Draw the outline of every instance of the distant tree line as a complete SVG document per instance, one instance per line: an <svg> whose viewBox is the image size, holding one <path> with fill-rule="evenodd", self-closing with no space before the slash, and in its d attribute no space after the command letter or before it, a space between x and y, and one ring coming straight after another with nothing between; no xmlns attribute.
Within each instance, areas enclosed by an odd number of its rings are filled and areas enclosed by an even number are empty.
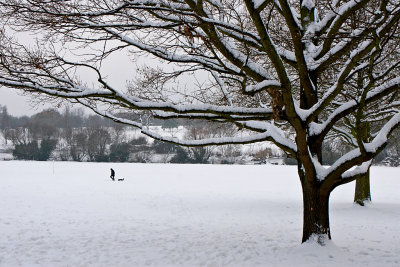
<svg viewBox="0 0 400 267"><path fill-rule="evenodd" d="M197 148L187 148L156 140L152 142L143 136L135 137L129 137L131 128L97 115L87 115L80 109L72 109L66 108L61 112L55 109L45 110L31 116L16 117L9 114L5 106L0 106L0 129L6 142L13 145L12 153L15 159L45 161L50 159L66 161L121 162L149 162L154 154L160 155L158 161L177 163L209 163L212 155L219 157L219 163L234 163L236 158L240 155L238 146L229 145L222 147L217 151L210 148L201 147ZM161 127L173 135L179 125L184 125L187 129L185 136L190 139L197 139L214 136L230 130L226 127L212 128L201 123L185 122L178 120L164 121L145 117L149 125ZM125 116L140 116L135 114Z"/></svg>
<svg viewBox="0 0 400 267"><path fill-rule="evenodd" d="M15 159L45 161L50 159L66 161L120 162L151 162L154 154L160 155L158 161L176 163L194 163L203 164L211 161L228 164L239 163L243 154L238 145L231 145L221 146L216 149L209 147L184 147L156 140L151 142L143 136L135 137L130 137L128 132L131 128L97 115L86 115L83 110L66 108L61 112L54 109L45 110L31 116L16 117L9 114L6 107L0 105L0 128L6 143L10 141L13 146L12 153ZM196 140L233 134L233 129L223 124L217 126L200 122L173 120L164 121L145 117L149 125L160 126L165 130L174 134L178 126L184 125L186 129L185 138ZM399 130L397 130L386 149L376 158L375 162L383 161L389 165L398 166L400 154L400 139ZM329 165L352 148L349 145L338 139L323 145L324 164ZM264 164L270 157L276 157L277 153L270 148L256 150L249 155L255 163ZM296 160L284 156L284 163L290 165L297 165ZM134 113L125 116L140 116Z"/></svg>

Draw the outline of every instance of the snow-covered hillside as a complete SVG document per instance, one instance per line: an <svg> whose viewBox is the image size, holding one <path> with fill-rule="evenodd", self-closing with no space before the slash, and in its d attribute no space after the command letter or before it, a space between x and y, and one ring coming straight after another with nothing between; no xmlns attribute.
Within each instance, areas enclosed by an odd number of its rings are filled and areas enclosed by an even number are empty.
<svg viewBox="0 0 400 267"><path fill-rule="evenodd" d="M373 167L371 172L373 204L362 209L353 205L353 183L334 190L331 200L331 222L333 241L323 248L308 244L300 245L302 226L301 190L295 167L266 165L250 166L92 163L0 161L0 266L176 266L400 266L400 234L398 227L400 220L400 168ZM111 167L116 171L116 178L125 178L124 182L113 182L108 178Z"/></svg>

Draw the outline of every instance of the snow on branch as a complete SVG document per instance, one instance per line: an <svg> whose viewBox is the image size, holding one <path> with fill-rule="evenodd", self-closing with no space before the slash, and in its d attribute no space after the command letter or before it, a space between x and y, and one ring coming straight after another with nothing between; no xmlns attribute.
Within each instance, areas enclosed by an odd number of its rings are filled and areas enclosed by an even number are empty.
<svg viewBox="0 0 400 267"><path fill-rule="evenodd" d="M355 168L345 172L342 175L342 179L345 179L354 180L354 178L360 175L364 175L368 172L370 167L372 163L372 160L364 162L360 165L355 167Z"/></svg>
<svg viewBox="0 0 400 267"><path fill-rule="evenodd" d="M309 9L307 10L312 10L315 6L315 1L313 0L303 0L301 6L302 7Z"/></svg>
<svg viewBox="0 0 400 267"><path fill-rule="evenodd" d="M321 166L318 176L321 181L328 179L334 179L339 175L344 179L348 179L353 178L358 175L366 172L370 163L369 161L379 153L385 146L391 133L394 129L400 125L400 111L398 111L379 131L375 138L369 143L365 143L364 146L366 153L367 153L368 161L364 160L364 156L359 148L354 149L350 151L338 159L333 165L326 169ZM356 168L352 170L353 167L357 167ZM357 166L361 164L361 166Z"/></svg>
<svg viewBox="0 0 400 267"><path fill-rule="evenodd" d="M323 43L322 48L317 56L318 58L325 57L325 61L329 57L340 51L352 40L347 38L347 41L340 42L336 47L332 49L331 47L335 40L334 36L335 37L340 30L343 24L354 11L361 7L369 2L369 0L365 0L359 1L354 0L344 3L339 7L335 9L329 11L325 16L319 23L315 24L315 31L319 34L326 33L326 38ZM352 34L356 33L361 34L361 31L354 30ZM315 67L319 66L318 63Z"/></svg>
<svg viewBox="0 0 400 267"><path fill-rule="evenodd" d="M205 66L212 70L226 72L240 73L240 69L232 65L228 64L222 65L218 60L208 57L198 55L192 56L185 54L180 55L163 48L149 45L143 43L137 40L135 40L126 35L124 35L111 28L107 28L107 31L120 39L120 40L140 49L140 50L145 51L154 55L160 58L170 62L185 63L197 63Z"/></svg>
<svg viewBox="0 0 400 267"><path fill-rule="evenodd" d="M184 146L189 146L193 147L198 146L224 145L229 144L244 144L255 143L265 141L275 141L275 137L280 141L284 139L278 129L274 128L272 125L267 127L265 131L261 133L254 134L250 134L246 136L230 137L209 138L198 140L184 140L168 136L164 136L159 134L152 131L147 127L141 123L124 118L116 116L111 113L92 106L90 105L86 105L98 114L113 120L113 121L136 127L140 129L142 133L154 139L173 143ZM284 145L289 145L291 149L296 149L294 145L288 142Z"/></svg>
<svg viewBox="0 0 400 267"><path fill-rule="evenodd" d="M265 90L269 88L279 89L281 88L281 84L279 81L275 80L265 80L262 82L258 83L254 85L249 85L251 86L246 87L245 91L249 93L254 93L260 91Z"/></svg>
<svg viewBox="0 0 400 267"><path fill-rule="evenodd" d="M217 83L221 89L222 92L225 98L229 105L229 106L233 106L231 95L229 93L223 81L220 79L219 74L214 71L211 71L211 73Z"/></svg>
<svg viewBox="0 0 400 267"><path fill-rule="evenodd" d="M126 2L133 6L141 7L146 8L163 9L161 8L176 9L181 9L186 10L190 8L187 4L182 1L175 1L155 0L127 0Z"/></svg>
<svg viewBox="0 0 400 267"><path fill-rule="evenodd" d="M270 142L271 141L274 142L277 146L282 148L286 151L290 151L290 153L294 155L297 151L297 147L295 143L293 141L286 137L286 135L284 131L272 123L266 122L261 122L251 121L245 123L246 127L258 131L263 131L268 132L271 138Z"/></svg>
<svg viewBox="0 0 400 267"><path fill-rule="evenodd" d="M252 134L248 136L233 137L210 138L198 140L182 140L177 138L165 136L155 133L151 131L144 126L141 131L144 134L154 139L173 143L184 146L188 146L192 147L201 146L222 145L231 144L247 144L260 142L265 141L271 141L271 137L268 132L256 134Z"/></svg>
<svg viewBox="0 0 400 267"><path fill-rule="evenodd" d="M313 122L309 122L309 132L310 136L315 136L325 132L329 131L337 121L356 109L358 108L359 102L355 100L351 100L341 104L339 107L338 107L329 115L325 121L319 123ZM375 88L367 93L365 100L368 103L379 99L383 96L400 89L400 76L390 80ZM307 120L308 116L313 113L313 109L307 111L303 111L303 119ZM387 108L392 109L391 105Z"/></svg>
<svg viewBox="0 0 400 267"><path fill-rule="evenodd" d="M111 95L110 91L106 90L87 88L89 87L79 86L75 85L74 87L70 87L64 86L57 84L43 86L35 83L36 82L25 82L15 81L8 79L0 78L0 84L12 88L19 88L28 90L36 92L40 92L48 95L66 98L78 98L101 97L106 97Z"/></svg>
<svg viewBox="0 0 400 267"><path fill-rule="evenodd" d="M374 139L370 143L366 143L365 146L366 152L371 153L377 153L381 147L383 147L387 143L389 136L394 129L400 125L400 111L398 110L396 115L393 116L378 132L378 133Z"/></svg>
<svg viewBox="0 0 400 267"><path fill-rule="evenodd" d="M271 1L269 0L253 0L253 4L255 9L258 9L267 3Z"/></svg>
<svg viewBox="0 0 400 267"><path fill-rule="evenodd" d="M258 63L254 61L243 53L236 47L233 44L223 40L221 37L221 42L224 46L227 51L234 57L233 61L237 61L241 63L236 63L237 66L242 66L242 68L247 67L253 72L265 79L271 79L271 78L268 72L263 66Z"/></svg>

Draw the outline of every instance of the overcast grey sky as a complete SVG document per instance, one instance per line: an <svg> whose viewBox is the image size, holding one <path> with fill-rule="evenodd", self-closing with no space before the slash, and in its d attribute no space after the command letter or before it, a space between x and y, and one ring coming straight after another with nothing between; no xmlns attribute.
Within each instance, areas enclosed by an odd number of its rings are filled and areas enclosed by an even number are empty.
<svg viewBox="0 0 400 267"><path fill-rule="evenodd" d="M24 96L17 90L4 87L0 87L0 105L7 107L9 113L14 116L31 115L40 111L47 108L52 107L45 103L37 105L33 105L33 104L29 97Z"/></svg>

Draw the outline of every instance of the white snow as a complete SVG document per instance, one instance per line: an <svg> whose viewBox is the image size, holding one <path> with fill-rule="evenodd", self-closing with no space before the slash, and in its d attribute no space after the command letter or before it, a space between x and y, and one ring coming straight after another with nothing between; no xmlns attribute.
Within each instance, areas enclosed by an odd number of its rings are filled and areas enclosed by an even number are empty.
<svg viewBox="0 0 400 267"><path fill-rule="evenodd" d="M141 266L145 265L162 266L368 266L400 266L400 233L397 226L400 220L399 168L373 167L371 171L373 203L363 208L354 206L352 202L354 185L350 184L340 187L333 192L331 199L331 228L334 241L322 248L312 244L300 244L302 228L302 216L301 191L295 167L265 165L253 166L143 164L1 161L0 194L0 266ZM124 182L112 182L108 177L110 167L115 169L117 178L125 178Z"/></svg>
<svg viewBox="0 0 400 267"><path fill-rule="evenodd" d="M257 9L267 1L265 0L253 0L254 9Z"/></svg>
<svg viewBox="0 0 400 267"><path fill-rule="evenodd" d="M258 84L248 86L245 90L247 91L245 92L257 92L261 90L264 90L264 88L273 87L280 87L281 85L281 83L279 81L275 80L264 80L263 82L257 83Z"/></svg>
<svg viewBox="0 0 400 267"><path fill-rule="evenodd" d="M311 0L303 0L302 5L302 7L304 7L310 10L315 7L315 1Z"/></svg>

